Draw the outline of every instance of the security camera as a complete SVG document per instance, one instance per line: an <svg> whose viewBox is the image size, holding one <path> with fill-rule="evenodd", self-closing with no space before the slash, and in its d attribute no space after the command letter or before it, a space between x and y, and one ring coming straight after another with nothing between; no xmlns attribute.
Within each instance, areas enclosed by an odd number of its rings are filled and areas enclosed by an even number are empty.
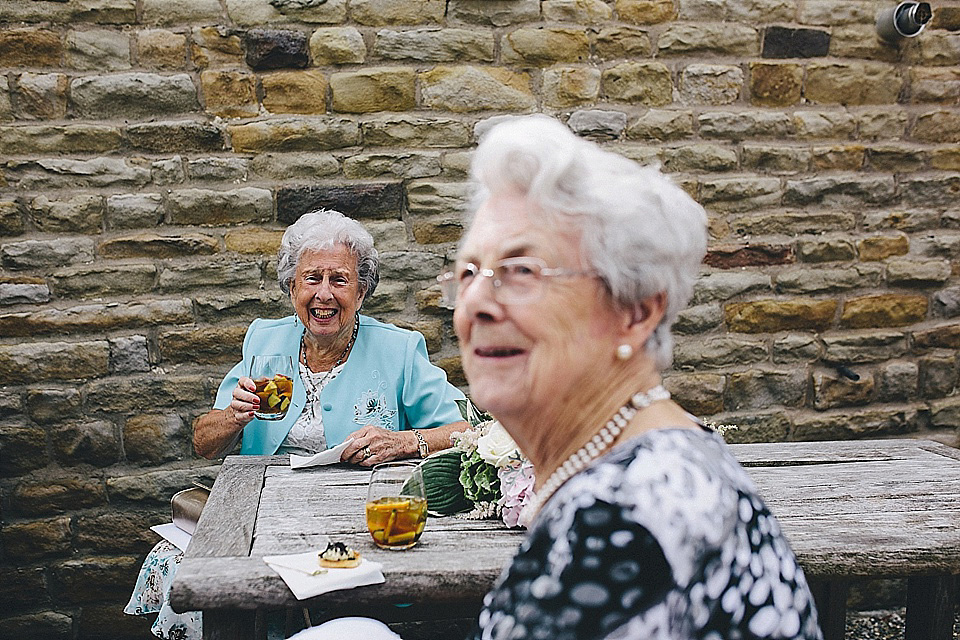
<svg viewBox="0 0 960 640"><path fill-rule="evenodd" d="M877 32L883 40L894 44L904 37L915 37L922 31L932 16L931 4L924 2L901 2L896 7L884 10L877 17L876 26Z"/></svg>

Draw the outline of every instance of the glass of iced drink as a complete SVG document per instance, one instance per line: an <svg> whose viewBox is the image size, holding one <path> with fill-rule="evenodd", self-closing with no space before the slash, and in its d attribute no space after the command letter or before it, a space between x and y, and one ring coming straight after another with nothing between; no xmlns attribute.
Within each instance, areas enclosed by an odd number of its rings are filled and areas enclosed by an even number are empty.
<svg viewBox="0 0 960 640"><path fill-rule="evenodd" d="M293 395L293 360L291 356L271 355L253 355L251 361L249 376L256 385L256 393L260 399L260 407L255 413L255 417L262 420L279 420L285 417Z"/></svg>
<svg viewBox="0 0 960 640"><path fill-rule="evenodd" d="M414 546L422 534L427 517L425 492L422 474L417 464L412 462L388 462L374 466L370 479L366 504L366 524L375 544L380 548L392 550L408 549Z"/></svg>

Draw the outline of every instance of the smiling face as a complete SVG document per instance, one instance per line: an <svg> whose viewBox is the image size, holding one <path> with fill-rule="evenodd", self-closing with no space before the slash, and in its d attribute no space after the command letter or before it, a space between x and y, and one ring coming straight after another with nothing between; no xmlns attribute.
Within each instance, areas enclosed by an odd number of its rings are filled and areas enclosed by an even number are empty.
<svg viewBox="0 0 960 640"><path fill-rule="evenodd" d="M300 256L295 275L290 286L290 297L297 315L306 328L308 335L321 346L337 344L352 333L354 321L363 299L364 292L359 282L356 255L343 245L337 245L330 249L317 251L307 250Z"/></svg>
<svg viewBox="0 0 960 640"><path fill-rule="evenodd" d="M543 296L537 301L521 304L501 304L495 300L490 278L478 277L459 292L453 320L460 343L463 365L475 402L504 422L524 422L525 418L541 419L595 392L596 384L610 368L618 341L618 316L600 279L590 276L546 278ZM589 269L580 256L579 234L558 231L531 210L526 200L518 196L497 195L489 199L477 213L460 252L457 263L471 263L486 269L503 259L522 256L542 259L550 267L580 271Z"/></svg>

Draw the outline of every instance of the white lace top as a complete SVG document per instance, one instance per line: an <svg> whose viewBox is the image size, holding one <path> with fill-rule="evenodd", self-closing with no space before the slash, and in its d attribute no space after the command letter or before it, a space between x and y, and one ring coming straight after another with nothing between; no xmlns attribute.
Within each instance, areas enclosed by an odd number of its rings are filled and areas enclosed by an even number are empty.
<svg viewBox="0 0 960 640"><path fill-rule="evenodd" d="M310 380L304 385L307 392L306 406L279 447L277 454L309 455L328 449L323 424L323 412L320 400L320 394L325 386L342 372L344 364L334 368L328 377L326 371L314 373L302 363L298 363L301 380Z"/></svg>

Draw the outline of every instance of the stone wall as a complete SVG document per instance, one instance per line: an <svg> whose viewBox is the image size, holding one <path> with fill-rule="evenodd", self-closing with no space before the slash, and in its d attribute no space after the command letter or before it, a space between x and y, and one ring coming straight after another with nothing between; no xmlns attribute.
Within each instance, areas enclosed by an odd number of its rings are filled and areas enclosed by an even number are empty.
<svg viewBox="0 0 960 640"><path fill-rule="evenodd" d="M659 162L710 211L711 244L692 307L679 320L675 366L666 383L692 412L741 427L732 440L803 440L925 435L954 443L960 410L957 349L960 344L960 2L936 2L934 20L920 36L893 46L877 40L873 23L878 10L894 3L862 0L0 0L0 505L0 638L148 637L144 621L119 614L143 556L156 539L147 526L167 520L169 496L195 478L212 480L218 468L194 457L189 442L193 418L209 408L219 378L237 358L244 329L252 318L290 312L276 285L274 256L283 227L312 207L334 207L360 219L373 231L384 258L384 279L367 312L424 333L433 358L463 385L450 319L431 284L460 237L466 168L480 128L498 114L544 112L560 116L576 131L643 163Z"/></svg>

